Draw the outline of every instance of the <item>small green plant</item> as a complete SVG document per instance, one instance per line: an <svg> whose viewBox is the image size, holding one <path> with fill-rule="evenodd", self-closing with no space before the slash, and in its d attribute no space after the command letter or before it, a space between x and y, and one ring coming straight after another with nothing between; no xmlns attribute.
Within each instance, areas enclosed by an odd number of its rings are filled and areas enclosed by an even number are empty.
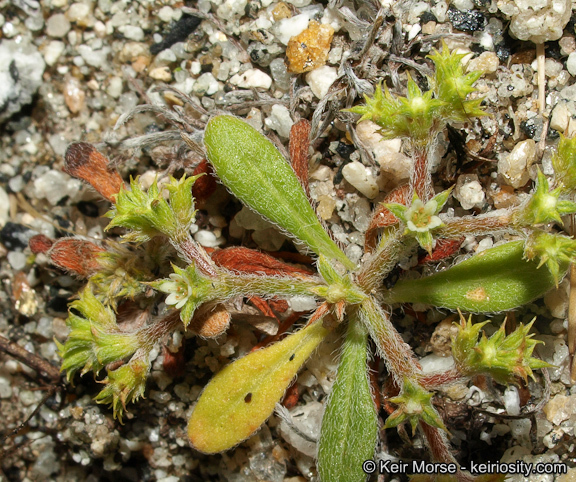
<svg viewBox="0 0 576 482"><path fill-rule="evenodd" d="M203 326L196 322L203 308L213 307L235 296L281 297L304 295L316 298L319 306L302 328L270 345L233 362L216 374L201 394L189 421L188 434L192 447L207 454L228 450L252 435L266 421L307 359L332 330L341 335L340 359L336 379L324 413L318 447L318 470L322 481L364 481L363 461L373 458L379 432L378 415L369 378L370 345L375 347L398 389L398 395L388 400L397 408L387 419L385 429L407 422L425 435L433 461L458 466L448 447L445 423L432 404L435 391L446 385L484 374L503 384L517 383L548 364L532 356L536 343L529 334L530 326L520 325L506 337L503 327L489 338L482 332L483 323L474 324L463 317L453 340L454 368L442 373L423 375L415 353L402 339L391 319L391 308L398 303L421 303L472 313L490 313L511 310L542 296L561 281L576 253L576 241L552 230L563 222L560 216L576 212L576 204L566 200L575 192L576 147L573 140L562 139L554 163L557 176L554 190L541 172L533 193L523 205L476 216L451 217L441 213L452 189L434 195L428 161L428 149L447 123L485 115L479 98L469 99L480 73L463 74L461 57L444 49L431 56L436 72L428 81L431 88L424 93L409 77L407 97L395 96L382 86L365 104L348 110L377 123L386 137L405 137L411 142L414 165L409 183L377 209L370 235L382 230L377 243L367 243L367 254L359 265L352 262L324 229L292 167L269 140L238 118L222 115L210 119L203 135L207 156L218 178L236 197L316 254L318 274L296 273L283 264L276 272L231 270L211 257L189 234L195 211L192 187L203 178L186 176L143 190L137 178L113 197L109 228L125 228L124 240L135 244L133 251L113 245L97 257L101 266L90 273L88 285L70 306L68 341L59 347L68 379L79 373L107 371L97 402L112 404L115 416L121 419L128 403L143 396L150 367L149 355L156 342L182 325L203 335ZM417 279L402 279L388 289L384 283L398 263L420 246L432 254L437 244L461 239L464 235L489 235L506 234L510 239L440 272ZM119 326L114 309L124 297L138 302L144 311L163 301L171 309L168 314L130 329ZM446 480L473 480L471 476L459 469ZM226 329L230 319L224 316L211 334L218 335ZM195 147L193 139L183 131L183 140ZM83 160L90 163L96 155L93 151Z"/></svg>

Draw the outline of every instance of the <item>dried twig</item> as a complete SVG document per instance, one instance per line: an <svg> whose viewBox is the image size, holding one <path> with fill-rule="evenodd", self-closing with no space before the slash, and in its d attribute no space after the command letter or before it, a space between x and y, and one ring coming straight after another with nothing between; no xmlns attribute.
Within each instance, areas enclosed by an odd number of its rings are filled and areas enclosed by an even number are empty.
<svg viewBox="0 0 576 482"><path fill-rule="evenodd" d="M15 358L22 363L36 371L43 380L48 383L55 384L61 382L61 375L59 369L43 358L28 351L16 343L1 335L0 336L0 351L8 354Z"/></svg>
<svg viewBox="0 0 576 482"><path fill-rule="evenodd" d="M56 391L62 388L62 378L59 369L51 364L43 358L28 351L16 343L0 335L0 352L3 352L13 357L25 365L37 372L43 383L48 383L47 392L28 417L13 430L7 431L0 436L0 443L4 443L9 438L13 438L24 429L29 422L38 412L48 399L54 395ZM0 460L6 455L3 449L0 449Z"/></svg>

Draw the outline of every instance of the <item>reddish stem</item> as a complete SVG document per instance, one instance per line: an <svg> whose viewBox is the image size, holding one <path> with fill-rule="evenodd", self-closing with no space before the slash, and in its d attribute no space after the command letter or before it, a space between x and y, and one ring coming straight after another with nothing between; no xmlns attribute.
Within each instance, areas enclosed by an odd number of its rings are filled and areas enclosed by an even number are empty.
<svg viewBox="0 0 576 482"><path fill-rule="evenodd" d="M428 148L414 147L414 164L410 182L411 186L411 191L416 193L423 203L428 202L434 195L428 161Z"/></svg>
<svg viewBox="0 0 576 482"><path fill-rule="evenodd" d="M435 427L429 425L422 421L420 421L420 426L426 438L432 456L435 461L448 464L451 463L459 467L459 465L450 451L448 442L443 431ZM470 474L459 469L455 475L457 480L461 482L472 482L476 479Z"/></svg>
<svg viewBox="0 0 576 482"><path fill-rule="evenodd" d="M467 378L455 367L440 373L431 374L423 376L419 378L419 382L422 386L428 390L436 390L443 386L449 385L465 378Z"/></svg>
<svg viewBox="0 0 576 482"><path fill-rule="evenodd" d="M198 268L206 274L213 277L217 275L217 272L214 264L202 247L198 245L189 237L183 241L174 246L184 257L188 263L195 263Z"/></svg>

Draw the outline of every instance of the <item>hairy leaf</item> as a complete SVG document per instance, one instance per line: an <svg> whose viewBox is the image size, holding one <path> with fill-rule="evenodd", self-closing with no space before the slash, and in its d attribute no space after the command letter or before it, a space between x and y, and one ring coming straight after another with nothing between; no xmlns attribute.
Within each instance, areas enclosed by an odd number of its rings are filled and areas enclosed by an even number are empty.
<svg viewBox="0 0 576 482"><path fill-rule="evenodd" d="M378 435L378 422L376 409L371 392L367 372L367 331L360 322L350 322L339 364L338 373L323 417L318 450L318 469L322 480L332 482L350 482L366 480L366 474L362 469L362 462L373 458Z"/></svg>
<svg viewBox="0 0 576 482"><path fill-rule="evenodd" d="M413 302L430 304L436 306L472 312L498 312L512 309L527 303L541 296L556 285L556 279L547 267L539 267L537 262L523 259L524 253L524 241L513 241L484 251L444 271L421 279L400 281L386 295L386 303ZM559 269L560 279L564 276L568 268L568 262L563 262Z"/></svg>
<svg viewBox="0 0 576 482"><path fill-rule="evenodd" d="M216 375L205 388L191 416L188 427L188 436L193 448L205 453L215 453L229 449L253 434L272 413L276 404L281 398L302 365L328 333L320 321L287 337L283 340L266 348L251 353L227 366Z"/></svg>
<svg viewBox="0 0 576 482"><path fill-rule="evenodd" d="M204 139L209 159L222 182L241 200L250 207L302 241L317 254L323 254L330 259L334 258L350 269L356 267L338 247L322 227L304 191L293 170L280 153L270 141L244 121L231 116L218 116L210 120L206 128Z"/></svg>

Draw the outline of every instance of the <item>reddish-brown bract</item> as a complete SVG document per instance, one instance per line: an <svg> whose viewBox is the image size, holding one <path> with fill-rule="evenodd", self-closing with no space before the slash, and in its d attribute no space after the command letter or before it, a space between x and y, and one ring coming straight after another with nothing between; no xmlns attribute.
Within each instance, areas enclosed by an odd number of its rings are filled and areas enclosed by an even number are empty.
<svg viewBox="0 0 576 482"><path fill-rule="evenodd" d="M110 164L109 160L97 150L93 145L83 142L70 144L65 155L65 161L64 172L89 184L107 200L114 202L115 195L119 192L124 183L119 173Z"/></svg>
<svg viewBox="0 0 576 482"><path fill-rule="evenodd" d="M365 239L365 250L369 252L373 251L377 245L378 237L378 229L390 226L395 224L399 221L394 214L383 204L392 203L407 204L408 200L409 185L406 184L397 188L390 192L376 208L372 217L371 222L366 232Z"/></svg>
<svg viewBox="0 0 576 482"><path fill-rule="evenodd" d="M286 275L291 275L301 277L302 275L309 276L310 272L302 268L282 262L267 254L258 251L243 247L231 247L221 250L212 252L210 256L216 265L236 272L277 276Z"/></svg>
<svg viewBox="0 0 576 482"><path fill-rule="evenodd" d="M45 253L52 247L54 243L51 239L44 235L38 234L29 239L29 246L33 254Z"/></svg>
<svg viewBox="0 0 576 482"><path fill-rule="evenodd" d="M432 262L439 261L448 257L457 252L465 238L463 237L457 239L439 239L436 241L436 245L432 253L433 254L427 254L420 259L419 260L419 264L424 264Z"/></svg>
<svg viewBox="0 0 576 482"><path fill-rule="evenodd" d="M170 351L166 346L163 346L163 368L166 373L173 378L177 378L184 375L186 362L185 355L185 346L183 345L175 352Z"/></svg>
<svg viewBox="0 0 576 482"><path fill-rule="evenodd" d="M86 279L100 269L100 265L97 259L99 253L104 252L105 249L89 241L71 237L58 239L54 241L43 235L36 235L31 238L29 242L30 247L33 253L45 253L54 265L72 274L79 276Z"/></svg>
<svg viewBox="0 0 576 482"><path fill-rule="evenodd" d="M205 174L197 179L194 183L192 189L193 195L196 200L201 203L207 200L213 193L216 189L217 185L216 179L213 175L213 168L206 160L202 160L196 167L193 172L194 176L201 174Z"/></svg>
<svg viewBox="0 0 576 482"><path fill-rule="evenodd" d="M308 162L309 152L309 138L311 127L310 121L302 119L294 124L290 131L290 139L289 146L291 163L297 177L308 196L309 196L309 187L308 183L309 173L309 166Z"/></svg>
<svg viewBox="0 0 576 482"><path fill-rule="evenodd" d="M293 383L287 390L282 401L282 404L285 408L290 409L296 406L298 403L300 395L299 389L297 383Z"/></svg>

